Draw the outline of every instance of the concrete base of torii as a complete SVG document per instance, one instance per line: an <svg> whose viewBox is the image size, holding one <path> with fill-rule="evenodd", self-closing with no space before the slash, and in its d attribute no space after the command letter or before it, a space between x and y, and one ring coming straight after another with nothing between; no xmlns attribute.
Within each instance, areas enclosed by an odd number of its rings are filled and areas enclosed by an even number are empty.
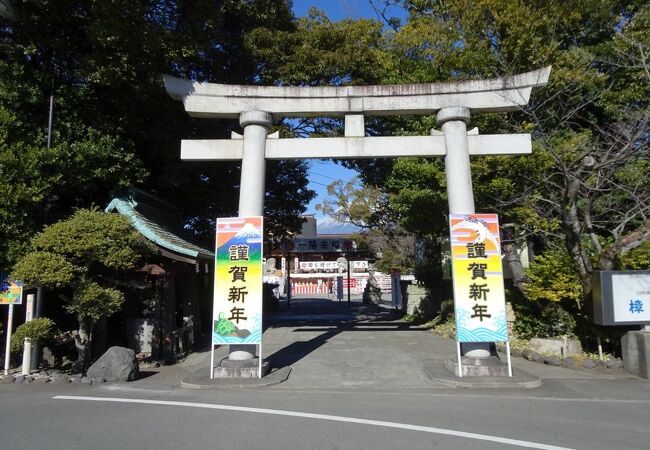
<svg viewBox="0 0 650 450"><path fill-rule="evenodd" d="M461 357L462 374L460 374L457 356L453 355L446 359L444 363L445 368L457 376L462 377L475 376L498 377L502 376L509 377L508 364L496 356L469 356L466 354Z"/></svg>
<svg viewBox="0 0 650 450"><path fill-rule="evenodd" d="M509 377L508 364L500 360L498 356L481 357L477 358L466 356L461 356L462 375L459 370L457 355L450 355L445 361L445 368L457 376L462 377Z"/></svg>
<svg viewBox="0 0 650 450"><path fill-rule="evenodd" d="M268 362L263 362L261 369L262 369L261 377L259 373L259 358L255 356L255 358L243 360L235 360L228 358L223 358L213 370L213 374L214 378L253 378L263 377L268 373L270 366Z"/></svg>

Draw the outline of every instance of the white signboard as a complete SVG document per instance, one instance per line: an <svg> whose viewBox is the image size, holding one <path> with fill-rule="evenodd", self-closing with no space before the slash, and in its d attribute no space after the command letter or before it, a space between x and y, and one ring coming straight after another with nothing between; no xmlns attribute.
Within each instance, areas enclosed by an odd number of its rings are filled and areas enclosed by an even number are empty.
<svg viewBox="0 0 650 450"><path fill-rule="evenodd" d="M301 261L300 264L300 270L338 270L339 266L337 261ZM353 269L368 269L368 261L352 261L350 267Z"/></svg>
<svg viewBox="0 0 650 450"><path fill-rule="evenodd" d="M295 252L329 253L335 253L352 252L356 251L356 242L348 239L336 239L316 238L312 239L304 238L297 238L299 239L294 239L289 243L283 245L283 247L286 251Z"/></svg>
<svg viewBox="0 0 650 450"><path fill-rule="evenodd" d="M611 326L612 325L650 325L650 271L594 271L592 278L593 292L593 319L596 324Z"/></svg>
<svg viewBox="0 0 650 450"><path fill-rule="evenodd" d="M312 270L316 269L325 270L336 270L338 266L336 261L301 261L300 264L300 270Z"/></svg>
<svg viewBox="0 0 650 450"><path fill-rule="evenodd" d="M650 321L650 276L643 274L618 274L614 273L612 276L612 284L614 315L615 322L645 322Z"/></svg>

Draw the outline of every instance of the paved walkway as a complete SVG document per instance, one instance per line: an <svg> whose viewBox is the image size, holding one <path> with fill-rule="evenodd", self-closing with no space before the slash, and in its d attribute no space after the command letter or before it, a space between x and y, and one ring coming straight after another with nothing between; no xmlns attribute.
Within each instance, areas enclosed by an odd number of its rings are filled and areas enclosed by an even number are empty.
<svg viewBox="0 0 650 450"><path fill-rule="evenodd" d="M443 361L455 352L455 342L436 335L424 328L403 323L389 305L375 306L364 306L358 297L353 297L351 303L333 301L323 296L312 298L293 298L290 309L283 300L280 312L266 315L263 352L265 360L270 361L272 371L291 366L291 373L286 381L269 388L276 389L309 390L347 389L370 391L420 391L430 389L446 389L451 386L435 376L435 372L442 373ZM521 358L513 358L515 373L519 370L540 378L548 385L553 386L560 382L565 386L572 381L616 381L629 380L650 384L621 370L574 370L534 363ZM135 388L166 389L178 388L180 381L209 367L210 353L206 351L189 355L186 360L173 366L143 370L145 377L128 385ZM215 349L215 361L227 356L227 347Z"/></svg>
<svg viewBox="0 0 650 450"><path fill-rule="evenodd" d="M292 372L287 387L313 389L360 387L382 389L398 387L419 388L430 386L432 381L423 370L423 362L442 359L454 351L453 342L442 339L435 345L431 345L432 334L423 328L406 324L399 320L399 315L392 310L363 305L359 299L353 299L351 305L321 298L295 299L290 309L270 317L270 327L265 332L265 352L273 367L292 366Z"/></svg>

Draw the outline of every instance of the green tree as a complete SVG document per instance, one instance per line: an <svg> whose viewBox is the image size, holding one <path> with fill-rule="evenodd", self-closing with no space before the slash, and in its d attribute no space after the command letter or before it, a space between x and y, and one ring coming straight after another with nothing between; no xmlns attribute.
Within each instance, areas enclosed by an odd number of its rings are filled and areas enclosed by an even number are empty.
<svg viewBox="0 0 650 450"><path fill-rule="evenodd" d="M8 143L0 138L0 175L2 179L0 186L0 266L7 267L25 251L30 237L47 222L56 221L63 212L71 208L85 206L89 203L104 203L110 189L128 186L142 179L145 173L133 152L124 148L116 138L102 135L92 130L86 130L86 137L73 141L59 143L50 148L31 145L25 142Z"/></svg>
<svg viewBox="0 0 650 450"><path fill-rule="evenodd" d="M387 218L385 216L376 214L383 211L382 204L386 202L386 196L379 189L368 186L360 186L357 176L346 182L340 180L334 181L327 186L327 191L328 197L324 199L321 204L316 205L316 209L326 215L341 223L350 223L363 228L368 228Z"/></svg>
<svg viewBox="0 0 650 450"><path fill-rule="evenodd" d="M514 158L503 157L477 158L472 167L477 207L482 211L498 211L505 222L516 223L519 239L532 235L540 236L547 241L562 239L579 273L585 297L589 297L592 264L589 249L596 251L597 268L616 268L617 260L648 239L650 232L648 218L650 200L647 181L648 147L648 46L648 6L638 2L527 2L483 0L476 2L403 1L410 13L409 21L395 32L388 47L397 61L387 82L425 82L483 77L515 73L550 64L554 66L549 85L535 96L530 108L516 113L480 116L472 120L482 133L532 132L536 141L533 156ZM390 196L389 207L398 212L406 226L415 231L444 227L444 183L440 161L422 159L396 162L379 183ZM420 129L425 120L405 118L394 130L400 135Z"/></svg>
<svg viewBox="0 0 650 450"><path fill-rule="evenodd" d="M650 240L647 240L640 246L620 258L620 268L626 270L650 270Z"/></svg>
<svg viewBox="0 0 650 450"><path fill-rule="evenodd" d="M405 273L411 273L414 269L414 257L415 235L406 231L396 219L386 214L387 209L385 204L389 198L379 189L368 186L360 186L356 177L347 182L339 180L333 182L327 186L328 198L324 199L323 203L316 205L316 209L331 217L337 222L354 224L364 230L360 233L356 233L355 238L360 248L370 251L379 258L375 263L376 268L384 272L388 272L392 269L398 269Z"/></svg>
<svg viewBox="0 0 650 450"><path fill-rule="evenodd" d="M55 334L55 324L51 319L43 317L35 318L18 326L12 335L11 344L11 350L14 352L18 352L23 350L25 341L34 344L42 344L53 338Z"/></svg>
<svg viewBox="0 0 650 450"><path fill-rule="evenodd" d="M273 82L310 85L314 79L318 84L413 83L484 78L514 74L549 65L553 66L548 86L535 92L529 108L505 114L487 114L471 118L481 133L532 133L534 140L534 155L518 157L483 157L472 160L473 183L478 211L499 212L502 223L510 224L512 240L503 248L515 256L517 244L533 238L544 248L557 248L558 243L565 247L582 293L581 305L590 298L592 270L629 266L628 254L644 247L650 236L650 192L648 188L648 126L650 90L648 63L650 51L650 7L647 2L631 0L522 2L514 0L462 0L451 2L433 0L376 1L379 13L389 11L380 5L402 5L409 13L405 23L383 16L391 30L380 32L376 23L346 22L332 23L316 12L299 22L296 29L278 33L268 29L257 43L266 65L265 72ZM380 191L385 201L375 207L373 215L395 218L405 228L416 235L434 237L446 234L446 182L441 158L413 158L393 161L379 160L347 161L346 166L357 169L366 186ZM371 135L425 135L437 125L432 117L401 117L368 119L365 131ZM359 62L373 61L373 70L365 70L363 64L349 65L347 38L337 33L343 29L358 40L372 36ZM305 129L325 136L341 133L340 122L329 120ZM339 36L333 47L343 56L341 65L323 49L329 38ZM519 263L517 286L521 291L526 280ZM295 47L293 39L306 44L301 48ZM333 203L344 205L334 192ZM507 259L517 265L518 258Z"/></svg>
<svg viewBox="0 0 650 450"><path fill-rule="evenodd" d="M240 166L236 163L187 163L179 161L179 140L186 138L211 138L229 135L235 122L192 119L184 112L181 104L168 98L160 76L165 73L202 81L245 84L258 82L258 61L245 43L248 35L260 26L280 30L292 28L290 6L283 0L261 0L256 2L195 0L104 1L100 2L36 0L28 2L13 2L13 20L0 18L0 170L5 180L0 207L0 266L6 267L20 255L30 237L44 225L68 216L74 208L108 203L111 189L131 184L141 186L180 206L188 229L208 245L213 241L213 217L236 214ZM301 226L292 214L305 209L311 191L306 189L305 164L270 164L268 183L272 196L281 195L282 201L269 198L269 220L278 226L295 230ZM46 149L48 97L54 95L54 124L51 149ZM302 194L287 197L278 185L289 179L296 180L289 188L302 189Z"/></svg>
<svg viewBox="0 0 650 450"><path fill-rule="evenodd" d="M143 258L151 249L148 243L133 228L125 217L96 210L80 209L67 219L48 226L31 240L30 252L23 256L15 265L13 275L31 287L68 288L71 294L65 298L65 309L79 319L79 329L75 336L78 358L72 369L78 372L84 372L91 362L92 332L94 324L100 319L111 315L119 310L124 300L123 294L118 288L117 275L137 269Z"/></svg>

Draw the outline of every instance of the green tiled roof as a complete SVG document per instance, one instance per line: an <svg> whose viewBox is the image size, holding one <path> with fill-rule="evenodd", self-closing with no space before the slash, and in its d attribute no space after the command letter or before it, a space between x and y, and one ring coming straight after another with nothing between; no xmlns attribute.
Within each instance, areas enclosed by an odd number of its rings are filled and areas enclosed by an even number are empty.
<svg viewBox="0 0 650 450"><path fill-rule="evenodd" d="M109 212L117 212L127 217L138 232L160 247L171 252L197 259L211 260L215 257L213 252L195 244L180 236L183 228L178 225L180 222L178 216L173 206L157 198L138 189L131 188L123 194L113 198L104 211Z"/></svg>

